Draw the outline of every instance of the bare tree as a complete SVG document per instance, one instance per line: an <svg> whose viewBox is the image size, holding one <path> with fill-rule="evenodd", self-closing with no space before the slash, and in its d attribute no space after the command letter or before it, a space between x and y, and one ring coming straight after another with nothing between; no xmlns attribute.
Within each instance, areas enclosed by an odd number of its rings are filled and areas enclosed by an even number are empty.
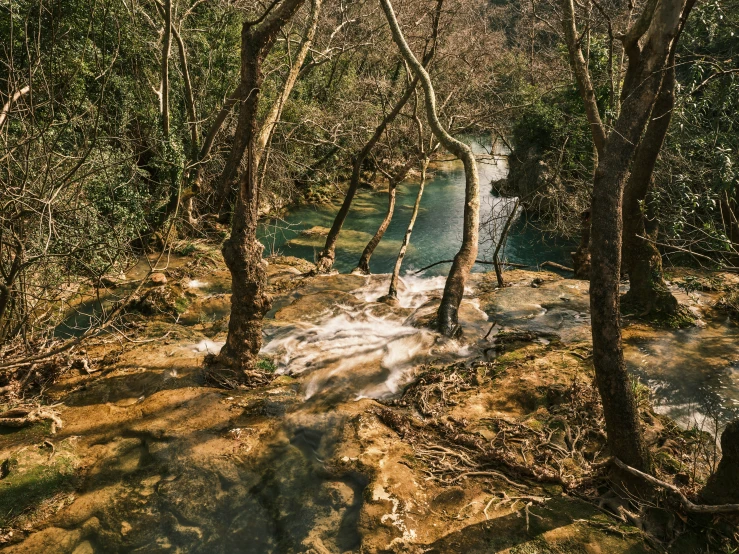
<svg viewBox="0 0 739 554"><path fill-rule="evenodd" d="M403 35L389 0L380 0L384 12L388 21L393 38L406 62L420 80L425 94L427 118L432 131L441 144L453 154L462 160L465 172L465 201L462 245L454 259L446 283L440 306L437 315L437 324L439 331L448 336L455 334L459 328L458 319L458 310L463 298L466 280L475 261L478 249L479 219L479 178L476 159L470 146L452 137L440 123L436 109L436 97L429 74L413 53Z"/></svg>

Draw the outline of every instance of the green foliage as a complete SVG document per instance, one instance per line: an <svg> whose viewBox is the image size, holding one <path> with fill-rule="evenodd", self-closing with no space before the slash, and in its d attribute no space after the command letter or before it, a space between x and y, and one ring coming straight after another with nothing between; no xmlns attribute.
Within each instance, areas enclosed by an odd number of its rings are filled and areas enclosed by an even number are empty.
<svg viewBox="0 0 739 554"><path fill-rule="evenodd" d="M263 357L257 362L256 367L260 370L271 374L276 371L277 367L272 360L268 358Z"/></svg>

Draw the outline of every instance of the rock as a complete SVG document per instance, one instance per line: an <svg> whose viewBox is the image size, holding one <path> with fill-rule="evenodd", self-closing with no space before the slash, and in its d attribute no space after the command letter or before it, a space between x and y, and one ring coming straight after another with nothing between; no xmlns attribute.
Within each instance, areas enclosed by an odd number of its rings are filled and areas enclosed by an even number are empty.
<svg viewBox="0 0 739 554"><path fill-rule="evenodd" d="M722 434L721 439L722 457L716 472L710 477L700 494L701 498L710 504L720 504L739 503L739 418L728 425Z"/></svg>
<svg viewBox="0 0 739 554"><path fill-rule="evenodd" d="M126 281L126 277L125 274L120 274L119 276L107 275L100 277L100 283L103 287L111 289L115 288Z"/></svg>
<svg viewBox="0 0 739 554"><path fill-rule="evenodd" d="M167 278L165 274L161 273L152 273L150 276L150 281L155 284L160 285L166 284L167 282Z"/></svg>

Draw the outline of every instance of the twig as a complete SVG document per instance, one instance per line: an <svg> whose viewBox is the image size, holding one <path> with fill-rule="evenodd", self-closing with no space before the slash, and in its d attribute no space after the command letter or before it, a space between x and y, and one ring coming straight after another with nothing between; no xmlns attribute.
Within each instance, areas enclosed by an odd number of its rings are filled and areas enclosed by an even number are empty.
<svg viewBox="0 0 739 554"><path fill-rule="evenodd" d="M446 263L453 263L454 260L443 260L434 263L418 270L413 273L415 275L420 273L426 270L441 264ZM518 268L526 268L531 266L525 264L513 263L507 262L503 262L501 265ZM490 261L480 260L476 260L474 264L489 265L494 265L494 262Z"/></svg>

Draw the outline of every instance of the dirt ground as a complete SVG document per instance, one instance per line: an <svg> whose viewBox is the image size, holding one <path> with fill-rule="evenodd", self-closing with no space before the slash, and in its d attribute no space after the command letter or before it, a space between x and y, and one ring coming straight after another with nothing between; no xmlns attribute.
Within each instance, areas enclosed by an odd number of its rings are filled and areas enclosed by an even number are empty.
<svg viewBox="0 0 739 554"><path fill-rule="evenodd" d="M268 265L274 301L266 327L267 341L281 346L263 364L276 375L270 386L249 390L221 390L203 386L203 357L224 341L228 308L228 275L220 265L199 261L170 271L167 285L152 286L148 305L154 313L131 315L136 339L111 335L69 353L72 361L44 391L43 400L64 424L57 430L47 421L0 434L0 541L7 553L219 552L372 553L572 553L707 552L701 525L664 510L647 522L612 499L597 464L606 459L602 417L592 381L586 284L544 272L507 272L511 287L495 291L493 276L475 276L463 308L465 333L452 343L420 329L439 292L426 292L420 305L392 307L365 299L377 281L357 276L306 277L306 262L279 258ZM650 445L662 454L659 475L680 481L687 471L691 437L651 410L646 401L642 413ZM344 341L365 337L331 358L331 341L348 328L339 318L362 312L363 327ZM374 350L360 350L377 330L397 326ZM320 335L321 326L333 321L337 330L328 337ZM301 367L293 373L280 366L280 356L291 356L286 367Z"/></svg>

